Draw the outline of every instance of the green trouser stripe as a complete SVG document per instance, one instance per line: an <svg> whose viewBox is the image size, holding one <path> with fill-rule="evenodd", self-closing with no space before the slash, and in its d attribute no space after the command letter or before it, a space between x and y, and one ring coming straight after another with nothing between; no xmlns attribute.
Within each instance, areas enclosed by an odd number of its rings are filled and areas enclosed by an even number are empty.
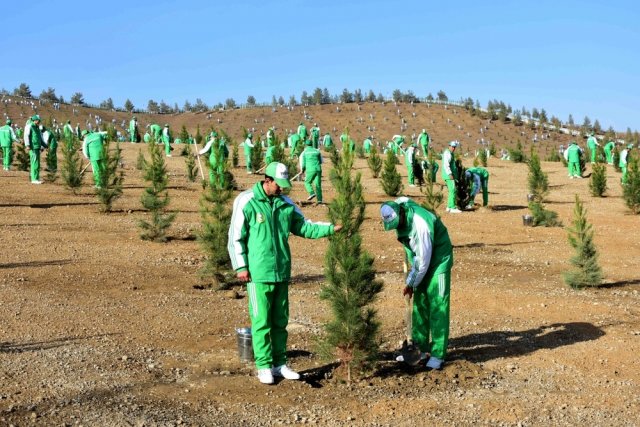
<svg viewBox="0 0 640 427"><path fill-rule="evenodd" d="M611 150L609 150L605 149L605 155L607 162L607 163L611 164L613 160L612 158L612 154Z"/></svg>
<svg viewBox="0 0 640 427"><path fill-rule="evenodd" d="M251 171L252 169L252 165L251 152L249 152L245 151L246 167L247 171Z"/></svg>
<svg viewBox="0 0 640 427"><path fill-rule="evenodd" d="M323 200L322 196L321 179L322 172L319 170L313 171L307 170L305 180L304 182L305 188L309 195L315 194L319 203ZM314 190L314 186L315 188L315 193Z"/></svg>
<svg viewBox="0 0 640 427"><path fill-rule="evenodd" d="M164 142L165 147L165 151L166 155L169 155L171 150L170 143L167 141Z"/></svg>
<svg viewBox="0 0 640 427"><path fill-rule="evenodd" d="M591 149L591 163L595 163L596 157L596 149L594 148L595 149Z"/></svg>
<svg viewBox="0 0 640 427"><path fill-rule="evenodd" d="M449 334L450 298L450 283L451 275L450 270L432 275L428 275L414 291L414 301L412 318L413 322L412 336L414 341L423 352L429 352L432 356L445 360Z"/></svg>
<svg viewBox="0 0 640 427"><path fill-rule="evenodd" d="M278 283L258 283L250 282L246 288L249 295L249 314L251 319L252 337L254 356L257 369L263 369L286 364L286 348L288 333L286 329L289 316L288 293L288 283L284 282Z"/></svg>
<svg viewBox="0 0 640 427"><path fill-rule="evenodd" d="M29 151L30 159L30 173L31 181L35 181L39 180L40 172L40 148L36 149L32 149Z"/></svg>
<svg viewBox="0 0 640 427"><path fill-rule="evenodd" d="M409 184L414 184L414 175L413 166L411 165L409 166L407 166L408 174L408 180Z"/></svg>
<svg viewBox="0 0 640 427"><path fill-rule="evenodd" d="M103 165L104 161L100 159L96 160L90 160L92 167L93 172L94 182L96 186L101 186L101 182L103 174Z"/></svg>
<svg viewBox="0 0 640 427"><path fill-rule="evenodd" d="M3 155L3 164L4 168L9 168L11 164L12 151L12 147L10 146L4 146L2 147Z"/></svg>
<svg viewBox="0 0 640 427"><path fill-rule="evenodd" d="M447 186L448 190L448 196L447 207L450 208L456 208L456 192L455 181L450 179L445 179L445 182Z"/></svg>

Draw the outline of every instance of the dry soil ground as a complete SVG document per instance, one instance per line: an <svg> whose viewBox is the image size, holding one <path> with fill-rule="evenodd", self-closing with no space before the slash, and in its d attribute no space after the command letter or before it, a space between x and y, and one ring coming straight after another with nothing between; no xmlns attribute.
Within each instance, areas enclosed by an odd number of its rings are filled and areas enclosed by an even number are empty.
<svg viewBox="0 0 640 427"><path fill-rule="evenodd" d="M246 299L202 288L197 272L204 259L193 236L199 227L198 201L202 186L185 181L183 157L169 158L171 207L179 213L166 244L145 243L138 238L137 220L145 217L139 201L144 184L134 164L140 146L125 144L125 192L110 215L101 214L89 183L75 196L59 183L30 186L26 172L5 172L0 175L0 231L0 425L269 425L288 424L349 425L637 425L640 418L640 304L640 246L637 235L640 218L629 214L620 196L619 175L609 170L610 196L601 200L589 197L586 180L569 180L560 163L542 163L553 185L548 207L557 211L565 226L571 222L574 193L585 201L608 284L600 289L573 291L560 279L571 255L564 228L524 228L521 217L526 213L526 165L490 160L490 208L454 215L442 213L456 249L453 274L450 354L444 370L436 372L407 368L391 360L403 336L403 300L401 294L401 250L392 233L383 233L378 217L378 203L387 199L363 160L356 160L355 172L362 172L368 205L363 229L364 245L376 257L375 267L386 285L376 305L382 324L383 358L372 373L349 386L330 377L332 365L316 357L313 343L330 311L317 297L323 280L323 255L328 242L290 238L294 261L291 287L290 364L303 373L303 382L283 381L274 386L260 386L251 367L238 361L234 328L248 325ZM310 219L326 219L326 206L305 206L303 210ZM237 182L246 189L259 178L236 169ZM306 196L301 183L294 183L294 200ZM333 191L325 179L326 201L333 199ZM419 190L410 187L406 195L419 197Z"/></svg>

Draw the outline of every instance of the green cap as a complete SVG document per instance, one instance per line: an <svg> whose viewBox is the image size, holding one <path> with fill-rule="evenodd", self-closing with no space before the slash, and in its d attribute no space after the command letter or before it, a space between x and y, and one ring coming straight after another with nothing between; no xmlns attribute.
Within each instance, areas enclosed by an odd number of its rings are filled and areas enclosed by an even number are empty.
<svg viewBox="0 0 640 427"><path fill-rule="evenodd" d="M247 136L247 138L252 138L253 137L252 133L248 133Z"/></svg>
<svg viewBox="0 0 640 427"><path fill-rule="evenodd" d="M449 141L449 146L454 147L458 147L459 145L458 141L451 141L450 143Z"/></svg>
<svg viewBox="0 0 640 427"><path fill-rule="evenodd" d="M41 120L40 116L36 114L37 115L32 116L31 119L33 121L39 121Z"/></svg>
<svg viewBox="0 0 640 427"><path fill-rule="evenodd" d="M169 127L169 124L165 123L164 126L165 127Z"/></svg>
<svg viewBox="0 0 640 427"><path fill-rule="evenodd" d="M277 185L283 188L290 188L291 184L289 180L289 176L287 167L283 164L278 162L271 162L267 167L265 171L265 175L270 177L274 179Z"/></svg>
<svg viewBox="0 0 640 427"><path fill-rule="evenodd" d="M630 149L632 149L634 145L632 144L628 144L627 148Z"/></svg>
<svg viewBox="0 0 640 427"><path fill-rule="evenodd" d="M390 201L382 204L380 211L382 218L384 230L386 231L398 228L400 218L399 215L399 205L394 202Z"/></svg>
<svg viewBox="0 0 640 427"><path fill-rule="evenodd" d="M6 125L11 125L12 123L11 119L7 119L6 121Z"/></svg>
<svg viewBox="0 0 640 427"><path fill-rule="evenodd" d="M311 146L312 145L312 141L308 139L305 141L305 145L307 146Z"/></svg>

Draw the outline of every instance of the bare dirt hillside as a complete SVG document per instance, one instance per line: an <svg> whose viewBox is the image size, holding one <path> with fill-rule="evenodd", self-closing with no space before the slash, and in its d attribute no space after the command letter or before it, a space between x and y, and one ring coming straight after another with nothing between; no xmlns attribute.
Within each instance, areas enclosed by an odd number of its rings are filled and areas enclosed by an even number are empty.
<svg viewBox="0 0 640 427"><path fill-rule="evenodd" d="M204 135L211 128L224 130L237 141L241 141L242 126L263 137L269 127L274 126L282 139L288 130L295 130L300 122L304 122L309 130L316 122L323 133L330 132L335 140L347 126L351 135L357 142L362 142L366 136L373 136L375 141L383 143L396 134L413 135L426 128L434 142L434 147L441 148L449 141L456 139L462 142L462 151L474 153L482 140L494 144L497 149L514 146L519 140L527 152L536 137L543 159L552 149L557 149L560 144L566 144L572 137L561 133L543 131L496 121L491 122L478 116L472 116L463 108L434 104L410 104L387 102L388 103L336 104L304 106L295 106L290 110L286 107L274 109L266 107L178 114L136 114L142 133L148 124L169 124L175 137L183 125L194 136L198 125ZM35 108L27 101L13 96L8 104L0 103L0 110L22 127L28 117L38 112L44 120L50 120L63 124L69 119L74 127L77 123L84 129L89 123L95 127L95 115L100 116L103 124L114 122L117 129L125 135L131 117L130 113L81 107L62 104L59 110L54 110L50 104L40 105L38 101L33 101Z"/></svg>
<svg viewBox="0 0 640 427"><path fill-rule="evenodd" d="M356 160L355 171L363 174L367 201L367 218L362 229L365 247L376 257L375 266L386 287L376 305L382 324L382 359L374 372L349 386L330 377L333 364L318 359L313 345L329 312L317 296L323 280L323 256L327 242L291 238L294 263L291 289L290 364L303 373L303 382L286 381L270 387L259 385L252 367L238 362L234 328L249 325L243 289L237 288L239 295L207 289L197 273L203 259L194 236L199 228L198 202L202 186L185 181L183 157L169 158L171 208L179 213L167 245L144 242L138 238L137 221L144 217L139 200L144 184L134 165L140 145L124 144L125 190L112 215L101 214L89 182L74 196L59 183L30 186L26 172L2 172L0 263L0 425L269 425L292 424L342 425L637 425L640 414L640 319L638 217L629 214L620 198L619 175L609 172L611 190L608 198L594 199L588 195L587 180L569 180L559 163L542 163L553 185L548 207L557 211L565 224L570 223L575 193L586 202L608 284L600 289L577 291L568 289L560 279L571 253L564 228L523 228L521 216L526 212L526 166L490 158L490 208L456 215L442 213L456 248L453 274L450 355L444 370L437 372L407 368L392 361L403 335L403 300L401 294L401 250L392 233L382 232L377 207L386 197L362 160ZM326 219L326 206L303 207L308 218ZM241 187L247 188L260 177L234 170ZM299 200L306 196L301 184L295 182L292 196ZM325 181L326 200L333 199L333 191ZM419 198L418 189L410 188L406 194Z"/></svg>

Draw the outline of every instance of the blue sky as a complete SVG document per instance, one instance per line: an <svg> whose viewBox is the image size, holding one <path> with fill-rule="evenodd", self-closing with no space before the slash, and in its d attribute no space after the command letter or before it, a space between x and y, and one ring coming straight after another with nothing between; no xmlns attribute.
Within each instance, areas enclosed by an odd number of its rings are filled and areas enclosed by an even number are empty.
<svg viewBox="0 0 640 427"><path fill-rule="evenodd" d="M27 3L13 2L2 6L3 31L0 37L6 55L0 70L0 86L10 91L24 81L36 96L49 86L68 100L73 92L82 92L86 101L97 104L109 97L120 107L128 97L137 107L145 108L149 99L181 105L199 98L211 105L231 97L241 104L252 94L259 102L271 102L271 95L300 98L301 91L327 87L332 94L359 89L390 95L394 89L411 90L420 98L443 89L451 99L471 97L485 106L488 100L499 99L517 108L541 108L565 121L570 113L578 124L587 116L619 131L640 129L640 2L628 1L503 1L499 2L359 1L162 1L58 2L33 0Z"/></svg>

